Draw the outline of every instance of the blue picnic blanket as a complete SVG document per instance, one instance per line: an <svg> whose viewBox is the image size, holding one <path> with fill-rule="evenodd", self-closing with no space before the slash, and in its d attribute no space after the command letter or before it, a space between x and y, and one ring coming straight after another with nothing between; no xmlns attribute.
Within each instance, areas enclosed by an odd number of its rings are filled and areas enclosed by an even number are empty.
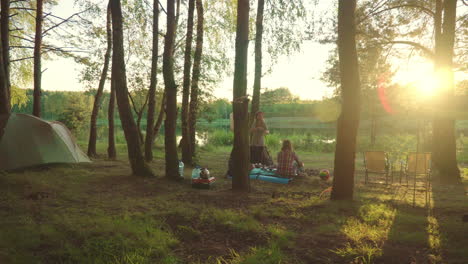
<svg viewBox="0 0 468 264"><path fill-rule="evenodd" d="M251 179L256 179L270 182L286 184L290 182L292 180L288 178L283 178L278 174L276 173L276 169L270 170L265 169L261 168L255 168L250 171L249 175Z"/></svg>

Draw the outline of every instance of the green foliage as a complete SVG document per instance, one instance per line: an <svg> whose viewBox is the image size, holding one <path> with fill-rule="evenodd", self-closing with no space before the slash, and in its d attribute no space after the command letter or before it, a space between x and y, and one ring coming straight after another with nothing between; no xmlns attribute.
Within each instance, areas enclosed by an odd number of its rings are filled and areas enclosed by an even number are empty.
<svg viewBox="0 0 468 264"><path fill-rule="evenodd" d="M304 133L306 134L286 132L277 131L279 132L274 132L265 136L265 144L269 149L273 156L280 148L283 140L287 139L291 140L294 148L298 150L314 152L324 152L329 153L334 151L335 145L334 140L327 139L325 136L318 134ZM213 146L232 146L233 138L233 133L230 131L216 129L216 130L208 132L208 140L206 145Z"/></svg>
<svg viewBox="0 0 468 264"><path fill-rule="evenodd" d="M230 114L232 111L232 105L228 100L224 99L217 99L215 100L206 102L200 102L200 112L199 117L204 119L208 121L210 123L216 119L228 119Z"/></svg>
<svg viewBox="0 0 468 264"><path fill-rule="evenodd" d="M69 98L63 111L59 116L58 120L67 126L71 130L75 132L79 131L86 125L90 118L91 106L89 98L84 97L79 95L76 95Z"/></svg>
<svg viewBox="0 0 468 264"><path fill-rule="evenodd" d="M14 106L21 107L19 108L26 106L26 105L29 101L29 99L27 95L26 90L22 89L19 88L13 85L12 84L11 91L11 105Z"/></svg>
<svg viewBox="0 0 468 264"><path fill-rule="evenodd" d="M276 104L293 103L298 102L299 98L293 95L289 89L285 87L279 87L281 88L272 89L268 89L261 93L260 100L260 105L272 105Z"/></svg>
<svg viewBox="0 0 468 264"><path fill-rule="evenodd" d="M216 130L213 132L209 133L207 145L218 146L231 146L233 142L233 132L231 131L220 130Z"/></svg>

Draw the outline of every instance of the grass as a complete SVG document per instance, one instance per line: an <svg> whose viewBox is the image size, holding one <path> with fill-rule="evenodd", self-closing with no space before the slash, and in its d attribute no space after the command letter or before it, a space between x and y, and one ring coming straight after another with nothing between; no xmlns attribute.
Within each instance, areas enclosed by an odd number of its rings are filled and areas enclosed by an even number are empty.
<svg viewBox="0 0 468 264"><path fill-rule="evenodd" d="M150 164L159 177L150 179L131 176L126 156L125 144L118 144L118 161L110 161L103 158L96 159L92 164L51 166L12 173L0 173L0 263L203 263L224 264L247 263L407 263L413 260L417 263L464 263L468 257L468 226L460 220L466 212L466 198L464 186L468 186L468 170L464 170L463 185L452 187L433 185L431 207L424 208L424 194L418 192L416 207L412 207L411 196L407 187L396 183L388 186L376 183L363 185L363 175L358 171L355 186L355 202L335 202L319 199L318 195L331 184L312 177L298 178L290 185L280 185L266 182L252 181L252 192L244 196L230 192L231 181L223 178L230 149L225 146L205 146L200 149L198 162L207 167L218 180L213 190L192 189L188 181L191 168L185 168L186 182L176 183L165 180L163 176L163 150L158 145L155 150L156 161ZM306 152L297 150L308 168L331 169L333 165L333 153ZM105 154L105 146L98 143L98 151ZM282 193L280 197L272 197L272 193Z"/></svg>

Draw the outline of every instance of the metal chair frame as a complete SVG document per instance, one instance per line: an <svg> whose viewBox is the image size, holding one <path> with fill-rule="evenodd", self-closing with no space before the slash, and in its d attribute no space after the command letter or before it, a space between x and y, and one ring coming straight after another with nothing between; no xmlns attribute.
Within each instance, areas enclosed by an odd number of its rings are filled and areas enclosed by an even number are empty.
<svg viewBox="0 0 468 264"><path fill-rule="evenodd" d="M390 161L388 157L388 154L384 151L367 151L363 152L364 159L365 175L365 184L369 183L368 182L369 175L370 173L379 174L385 174L385 179L387 185L388 183L388 177L391 176L392 183L393 183L393 179L392 166ZM370 153L368 152L380 152L384 153L385 157L385 172L381 172L373 171L368 169L367 164L366 153Z"/></svg>
<svg viewBox="0 0 468 264"><path fill-rule="evenodd" d="M432 164L431 163L431 152L410 152L407 156L404 173L407 181L407 186L409 186L408 176L414 176L413 191L413 207L415 206L416 184L417 176L420 175L426 176L424 184L426 193L425 194L426 206L429 205L430 199L431 177L432 172L431 169ZM424 155L424 173L418 173L418 155ZM416 155L416 160L415 169L414 173L409 171L409 160L411 155ZM401 175L400 177L400 183L401 181Z"/></svg>

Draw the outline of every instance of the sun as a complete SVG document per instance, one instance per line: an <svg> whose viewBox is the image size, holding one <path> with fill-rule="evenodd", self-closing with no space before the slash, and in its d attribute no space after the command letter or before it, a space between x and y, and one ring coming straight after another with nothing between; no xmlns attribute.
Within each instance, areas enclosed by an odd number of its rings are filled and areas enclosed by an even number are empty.
<svg viewBox="0 0 468 264"><path fill-rule="evenodd" d="M449 70L441 69L434 71L432 64L426 63L424 64L420 64L419 66L406 71L400 72L397 75L396 81L401 84L410 87L414 88L416 93L423 98L434 97L442 91L449 88L450 80L450 74Z"/></svg>
<svg viewBox="0 0 468 264"><path fill-rule="evenodd" d="M434 75L431 75L427 76L423 77L425 78L421 78L412 84L412 85L417 91L419 95L426 97L431 97L435 95L439 87L439 80Z"/></svg>
<svg viewBox="0 0 468 264"><path fill-rule="evenodd" d="M451 84L450 77L451 77L450 72L446 69L440 69L435 71L434 71L429 75L421 77L419 79L415 84L415 86L420 95L428 97L434 96L450 88L450 82Z"/></svg>

